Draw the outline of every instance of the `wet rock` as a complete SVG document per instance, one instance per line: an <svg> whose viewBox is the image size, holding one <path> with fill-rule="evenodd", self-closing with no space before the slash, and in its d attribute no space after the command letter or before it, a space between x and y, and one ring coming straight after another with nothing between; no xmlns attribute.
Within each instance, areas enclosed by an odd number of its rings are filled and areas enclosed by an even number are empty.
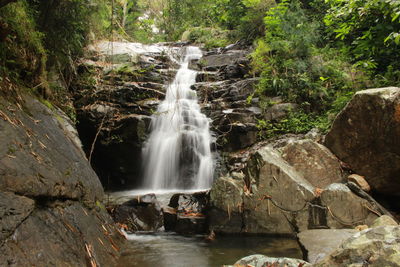
<svg viewBox="0 0 400 267"><path fill-rule="evenodd" d="M359 186L363 191L368 192L372 189L371 188L368 183L363 176L361 176L356 174L352 174L348 176L348 181L351 182L352 182Z"/></svg>
<svg viewBox="0 0 400 267"><path fill-rule="evenodd" d="M278 258L270 257L263 255L255 254L257 255L253 255L245 257L236 262L232 267L235 266L246 266L263 267L267 266L286 267L297 267L301 266L306 267L310 267L311 265L303 260L290 258ZM225 267L229 267L227 266L225 265Z"/></svg>
<svg viewBox="0 0 400 267"><path fill-rule="evenodd" d="M195 234L206 233L208 229L208 222L206 218L209 198L208 196L208 192L197 192L192 194L176 194L172 196L168 207L164 211L164 216L167 215L167 218L164 218L164 222L168 225L164 225L166 230L174 231L181 234Z"/></svg>
<svg viewBox="0 0 400 267"><path fill-rule="evenodd" d="M114 221L127 226L127 230L131 232L144 231L156 231L163 226L163 215L161 207L154 194L147 194L149 195L138 196L135 198L122 204L112 208L111 214L114 219Z"/></svg>
<svg viewBox="0 0 400 267"><path fill-rule="evenodd" d="M309 182L314 186L318 188L324 188L333 183L343 182L343 180L341 168L339 160L325 147L311 140L301 140L290 142L280 149L282 154L282 157L293 167Z"/></svg>
<svg viewBox="0 0 400 267"><path fill-rule="evenodd" d="M174 231L180 234L203 234L207 232L208 230L208 223L206 219L205 215L201 214L189 215L191 214L178 214L177 216L177 220Z"/></svg>
<svg viewBox="0 0 400 267"><path fill-rule="evenodd" d="M357 230L351 229L316 229L314 230L309 230L303 231L298 234L299 241L306 251L307 253L307 261L313 264L317 263L337 249L344 241L359 232Z"/></svg>
<svg viewBox="0 0 400 267"><path fill-rule="evenodd" d="M345 241L333 252L327 257L313 266L318 267L353 266L363 266L367 265L372 267L391 266L400 266L400 226L380 226L382 227L373 228L365 230L356 234Z"/></svg>
<svg viewBox="0 0 400 267"><path fill-rule="evenodd" d="M330 228L353 228L361 224L369 225L377 218L379 213L374 206L373 203L354 194L346 185L335 183L325 188L321 194L321 201L323 205L327 207L328 211L327 221Z"/></svg>
<svg viewBox="0 0 400 267"><path fill-rule="evenodd" d="M383 215L376 219L370 226L372 228L383 226L398 226L398 223L391 217L387 215Z"/></svg>
<svg viewBox="0 0 400 267"><path fill-rule="evenodd" d="M164 227L165 231L175 231L175 229L177 221L177 210L174 208L172 208L167 206L162 208L163 215Z"/></svg>
<svg viewBox="0 0 400 267"><path fill-rule="evenodd" d="M357 92L349 103L342 112L338 115L326 137L325 143L328 148L344 162L345 162L358 174L364 176L367 181L373 190L380 193L391 195L400 195L400 184L398 180L400 172L400 89L395 87L373 89Z"/></svg>
<svg viewBox="0 0 400 267"><path fill-rule="evenodd" d="M204 191L202 192L196 192L192 194L176 194L171 197L170 201L168 206L174 208L179 212L191 213L202 213L206 212L206 209L208 205L208 191Z"/></svg>
<svg viewBox="0 0 400 267"><path fill-rule="evenodd" d="M218 80L217 73L218 72L210 72L200 71L202 72L198 72L196 78L196 82L213 82Z"/></svg>

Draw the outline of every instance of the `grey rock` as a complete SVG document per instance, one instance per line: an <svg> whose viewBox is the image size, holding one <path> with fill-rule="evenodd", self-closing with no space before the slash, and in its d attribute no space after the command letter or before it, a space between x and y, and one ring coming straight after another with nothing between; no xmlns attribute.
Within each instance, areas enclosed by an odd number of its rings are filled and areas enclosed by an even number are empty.
<svg viewBox="0 0 400 267"><path fill-rule="evenodd" d="M55 209L50 207L35 210L32 214L21 223L13 234L0 248L0 266L86 266L88 260L94 262L99 266L115 266L119 253L122 236L116 236L115 226L106 212L101 213L89 209L76 202L58 202Z"/></svg>
<svg viewBox="0 0 400 267"><path fill-rule="evenodd" d="M265 120L279 120L285 117L290 113L288 112L295 112L298 107L298 105L297 104L289 103L278 103L280 104L275 104L270 107L265 111L265 115L264 116Z"/></svg>
<svg viewBox="0 0 400 267"><path fill-rule="evenodd" d="M379 267L384 266L400 266L400 226L380 226L382 227L373 228L357 233L342 243L339 248L334 251L327 257L313 266L318 267L328 267L363 266Z"/></svg>
<svg viewBox="0 0 400 267"><path fill-rule="evenodd" d="M326 137L325 144L340 160L347 163L354 172L365 177L373 190L383 194L400 195L400 185L399 181L400 171L400 89L396 87L390 87L386 88L372 89L357 92L349 103L342 112L338 115Z"/></svg>
<svg viewBox="0 0 400 267"><path fill-rule="evenodd" d="M314 191L314 187L300 175L280 157L278 152L269 146L265 146L257 150L248 163L246 172L251 189L251 196L245 198L244 206L248 212L246 212L246 230L249 232L260 232L282 234L290 234L296 232L291 223L297 215L300 215L307 211L308 205L315 197ZM301 229L307 226L301 225Z"/></svg>
<svg viewBox="0 0 400 267"><path fill-rule="evenodd" d="M210 192L210 209L209 213L210 225L210 229L216 232L233 233L238 233L242 231L243 225L243 197L244 181L241 179L234 179L230 177L221 177L215 181Z"/></svg>
<svg viewBox="0 0 400 267"><path fill-rule="evenodd" d="M313 264L317 263L337 249L344 241L359 232L357 230L351 229L315 229L313 230L309 230L303 231L298 234L299 241L304 248L307 252L307 261Z"/></svg>
<svg viewBox="0 0 400 267"><path fill-rule="evenodd" d="M301 266L306 267L310 267L311 265L303 260L290 258L279 258L269 257L264 255L256 254L257 255L253 255L245 257L241 259L234 264L234 266L245 266L264 267L268 266L285 267L297 267Z"/></svg>
<svg viewBox="0 0 400 267"><path fill-rule="evenodd" d="M16 195L12 193L8 192L0 192L0 247L6 239L13 234L16 229L31 213L35 209L35 204L33 200L26 197Z"/></svg>
<svg viewBox="0 0 400 267"><path fill-rule="evenodd" d="M164 214L168 218L164 218L164 222L167 222L167 225L164 224L165 229L170 231L174 231L181 234L197 234L206 233L208 229L208 221L206 216L208 212L208 205L209 199L208 190L203 192L198 192L191 194L176 194L171 197L170 202L167 208L165 209Z"/></svg>
<svg viewBox="0 0 400 267"><path fill-rule="evenodd" d="M372 228L378 227L381 226L398 226L398 223L391 217L387 215L382 215L384 216L381 216L374 221L373 222L370 226Z"/></svg>
<svg viewBox="0 0 400 267"><path fill-rule="evenodd" d="M0 139L5 141L0 143L0 191L11 191L21 195L32 197L46 196L50 197L83 200L88 203L94 203L103 198L103 190L97 176L91 168L80 147L76 143L66 136L63 125L58 122L57 115L38 101L27 96L24 103L26 112L18 110L7 116L15 118L15 122L0 120ZM0 100L4 106L8 105Z"/></svg>
<svg viewBox="0 0 400 267"><path fill-rule="evenodd" d="M240 50L230 50L229 52L224 54L208 55L204 56L200 61L201 66L205 69L219 68L225 66L234 64L238 59L239 58L244 57L247 53L246 51Z"/></svg>
<svg viewBox="0 0 400 267"><path fill-rule="evenodd" d="M114 266L119 254L119 246L123 242L114 224L101 203L104 193L99 180L74 138L68 134L72 125L65 120L65 115L61 111L48 108L30 96L22 95L21 109L0 97L0 105L1 109L0 132L0 209L0 266L77 266L86 265L86 260L93 260L97 265Z"/></svg>

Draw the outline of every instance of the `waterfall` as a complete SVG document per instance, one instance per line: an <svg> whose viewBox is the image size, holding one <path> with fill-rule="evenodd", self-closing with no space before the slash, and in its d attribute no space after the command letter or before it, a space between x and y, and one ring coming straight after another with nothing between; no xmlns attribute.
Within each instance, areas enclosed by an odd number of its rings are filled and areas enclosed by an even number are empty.
<svg viewBox="0 0 400 267"><path fill-rule="evenodd" d="M207 189L211 187L213 177L214 165L210 147L211 143L211 136L209 128L209 124L210 120L201 112L196 92L190 88L195 82L197 72L188 68L190 60L199 59L203 56L199 47L186 47L184 59L180 63L180 67L173 82L168 86L165 99L159 105L156 113L152 116L151 129L151 133L147 142L143 150L143 157L145 165L144 170L144 188L157 190L164 189Z"/></svg>

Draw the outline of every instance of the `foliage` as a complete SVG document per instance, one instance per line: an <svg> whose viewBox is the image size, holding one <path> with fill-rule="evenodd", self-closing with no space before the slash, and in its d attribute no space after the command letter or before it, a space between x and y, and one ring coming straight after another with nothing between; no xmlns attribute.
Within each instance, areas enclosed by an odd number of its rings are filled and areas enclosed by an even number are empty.
<svg viewBox="0 0 400 267"><path fill-rule="evenodd" d="M398 84L400 77L398 72L392 70L400 69L400 54L398 53L400 42L400 2L396 0L384 0L380 1L374 0L351 0L347 1L339 0L326 0L330 4L330 8L324 19L324 21L330 34L339 40L337 45L341 47L342 51L354 58L355 64L368 70L374 74L378 73L393 81Z"/></svg>
<svg viewBox="0 0 400 267"><path fill-rule="evenodd" d="M281 134L292 133L297 134L306 133L310 131L311 129L316 128L320 129L322 132L326 132L329 128L330 122L329 118L326 116L313 113L307 113L303 111L297 112L292 112L285 118L277 122L271 121L259 120L257 124L257 128L259 129L259 137L263 139L273 137Z"/></svg>
<svg viewBox="0 0 400 267"><path fill-rule="evenodd" d="M73 71L73 63L76 58L82 55L83 47L87 45L89 40L88 36L92 27L95 23L94 21L96 12L99 11L104 4L101 0L96 1L84 0L65 0L51 1L29 0L31 10L34 12L34 16L40 32L44 33L44 42L48 55L48 65L57 67L68 75Z"/></svg>
<svg viewBox="0 0 400 267"><path fill-rule="evenodd" d="M0 38L0 73L2 80L6 77L16 82L21 82L27 85L36 86L44 82L46 73L45 69L46 61L46 54L45 49L42 43L43 34L37 31L35 22L28 5L25 1L18 1L18 2L10 4L0 9L0 31L2 35Z"/></svg>
<svg viewBox="0 0 400 267"><path fill-rule="evenodd" d="M250 42L264 33L263 17L268 9L275 4L275 0L166 0L166 7L163 12L163 23L159 26L165 32L167 40L178 40L187 29L194 28L213 28L216 30L221 30L232 31L228 36L230 43L239 39L250 41ZM215 43L218 38L214 38Z"/></svg>
<svg viewBox="0 0 400 267"><path fill-rule="evenodd" d="M204 44L204 47L207 49L219 47L223 47L229 44L229 36L228 31L217 28L194 27L189 29L183 33L182 37L182 41L189 41L193 43Z"/></svg>
<svg viewBox="0 0 400 267"><path fill-rule="evenodd" d="M282 96L285 100L302 104L304 110L322 113L331 108L331 103L338 97L363 86L366 80L364 75L348 63L346 59L335 49L328 47L320 48L321 40L320 26L318 22L311 20L298 1L284 1L268 11L264 20L266 28L265 37L258 41L256 49L252 55L253 72L260 74L261 78L257 92L261 98L268 96Z"/></svg>

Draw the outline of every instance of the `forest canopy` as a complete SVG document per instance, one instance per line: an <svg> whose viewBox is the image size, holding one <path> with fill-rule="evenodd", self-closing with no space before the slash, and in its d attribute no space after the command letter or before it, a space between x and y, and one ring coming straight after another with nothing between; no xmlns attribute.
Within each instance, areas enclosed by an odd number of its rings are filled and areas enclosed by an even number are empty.
<svg viewBox="0 0 400 267"><path fill-rule="evenodd" d="M271 132L290 131L292 123L300 121L306 126L298 131L304 131L315 126L326 128L332 116L344 106L355 91L371 87L398 86L400 79L400 56L399 52L400 38L400 2L396 0L176 0L54 0L50 1L28 0L1 0L0 5L0 70L2 82L7 77L37 91L44 90L57 91L57 87L50 81L53 74L61 75L67 86L76 74L75 61L83 55L84 47L94 40L105 39L132 41L146 43L181 40L202 45L207 49L226 46L231 43L239 43L254 48L251 55L252 75L260 77L257 89L250 98L257 97L261 98L260 106L265 109L270 104L267 99L272 95L277 95L301 105L301 111L293 114L293 120L275 129L265 129ZM266 122L260 121L260 128L265 128Z"/></svg>

